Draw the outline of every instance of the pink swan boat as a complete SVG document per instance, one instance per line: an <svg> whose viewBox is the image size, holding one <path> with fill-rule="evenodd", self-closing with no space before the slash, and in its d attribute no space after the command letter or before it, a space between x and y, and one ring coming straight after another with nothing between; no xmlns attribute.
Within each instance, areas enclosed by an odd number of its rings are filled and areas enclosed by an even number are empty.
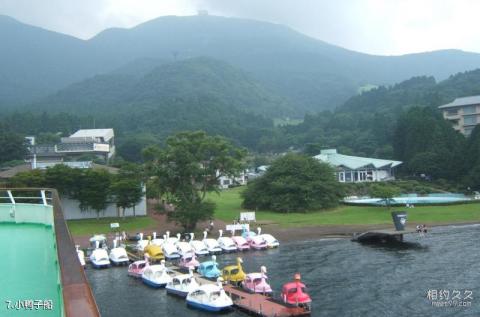
<svg viewBox="0 0 480 317"><path fill-rule="evenodd" d="M128 275L129 275L136 278L141 278L144 271L149 265L148 257L149 256L145 255L145 259L136 261L130 264L128 268Z"/></svg>
<svg viewBox="0 0 480 317"><path fill-rule="evenodd" d="M269 285L267 281L268 277L266 275L266 267L262 265L260 273L251 273L247 274L245 279L242 283L242 287L246 290L253 293L270 294L272 293L272 289L270 285Z"/></svg>
<svg viewBox="0 0 480 317"><path fill-rule="evenodd" d="M194 252L193 251L188 253L184 254L180 260L179 265L182 268L190 269L196 270L200 265L200 264L196 258L196 256Z"/></svg>
<svg viewBox="0 0 480 317"><path fill-rule="evenodd" d="M236 246L239 251L243 251L250 250L250 246L248 242L244 237L240 236L236 236L234 235L235 231L232 231L232 238L231 238L234 242Z"/></svg>

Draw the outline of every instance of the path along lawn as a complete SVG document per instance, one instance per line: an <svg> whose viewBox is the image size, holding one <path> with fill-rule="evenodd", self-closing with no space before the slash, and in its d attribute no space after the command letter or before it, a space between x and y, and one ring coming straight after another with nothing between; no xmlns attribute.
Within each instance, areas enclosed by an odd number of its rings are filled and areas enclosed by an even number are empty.
<svg viewBox="0 0 480 317"><path fill-rule="evenodd" d="M120 231L135 231L152 227L156 224L155 220L148 216L139 216L135 217L129 217L124 219L120 218L100 218L99 220L95 219L69 220L67 222L71 235L90 235L102 233L106 233L111 231L110 227L110 223L120 223Z"/></svg>
<svg viewBox="0 0 480 317"><path fill-rule="evenodd" d="M375 207L367 206L363 207L353 206L341 206L332 210L311 212L307 213L290 213L286 214L267 211L258 211L256 215L257 221L276 223L282 226L342 225L352 225L391 224L392 222L390 211L397 210L405 210L405 208L399 207L397 208L393 207L389 210L384 207ZM480 203L467 204L444 206L426 206L407 209L409 222L436 224L442 224L480 221ZM241 208L241 204L242 200L240 196L241 187L236 188L223 191L219 195L215 193L210 194L209 198L217 204L215 213L215 217L229 223L239 217L239 213L246 210Z"/></svg>

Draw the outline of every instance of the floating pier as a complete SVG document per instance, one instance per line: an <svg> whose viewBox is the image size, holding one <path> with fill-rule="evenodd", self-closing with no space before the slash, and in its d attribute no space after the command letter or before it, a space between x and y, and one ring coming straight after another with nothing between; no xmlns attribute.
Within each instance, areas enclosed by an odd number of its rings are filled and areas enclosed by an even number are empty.
<svg viewBox="0 0 480 317"><path fill-rule="evenodd" d="M363 242L378 242L397 241L402 242L404 234L414 233L416 231L413 229L406 229L399 231L392 229L386 229L382 230L375 230L369 231L359 234L355 234L352 239L352 241Z"/></svg>
<svg viewBox="0 0 480 317"><path fill-rule="evenodd" d="M278 302L270 297L256 293L250 293L246 291L228 284L224 285L224 289L229 296L231 297L234 304L237 308L251 315L265 317L282 317L305 316L309 316L311 311L301 307L291 307L279 302Z"/></svg>
<svg viewBox="0 0 480 317"><path fill-rule="evenodd" d="M266 317L287 317L310 316L310 310L306 310L306 308L300 307L291 307L273 299L271 297L256 293L250 293L242 289L229 284L224 284L223 287L225 291L231 298L235 307L253 316ZM213 284L217 282L209 280L202 277L197 273L193 273L195 277L200 284ZM169 266L168 268L177 274L184 274L178 266Z"/></svg>
<svg viewBox="0 0 480 317"><path fill-rule="evenodd" d="M403 211L395 211L390 213L391 214L395 229L391 229L373 230L369 231L359 234L354 234L351 241L366 242L403 242L403 238L404 234L414 233L417 230L405 228L407 220L407 212Z"/></svg>

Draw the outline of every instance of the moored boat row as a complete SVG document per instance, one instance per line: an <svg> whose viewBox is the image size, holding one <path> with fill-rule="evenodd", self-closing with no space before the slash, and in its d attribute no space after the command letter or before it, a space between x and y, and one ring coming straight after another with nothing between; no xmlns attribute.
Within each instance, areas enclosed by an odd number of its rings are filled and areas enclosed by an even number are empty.
<svg viewBox="0 0 480 317"><path fill-rule="evenodd" d="M145 285L154 288L165 288L168 294L185 298L187 305L194 308L212 312L216 312L231 309L234 304L232 297L232 290L241 289L251 294L260 294L266 297L255 297L256 301L263 300L267 305L270 301L268 296L272 296L273 291L268 282L267 271L265 266L260 267L260 272L245 273L242 266L243 260L238 257L235 265L228 265L220 271L216 262L216 257L212 255L212 260L201 263L198 270L199 277L208 277L217 280L213 281L202 279L198 282L194 267L188 267L188 273L181 273L179 267L166 268L164 259L159 265L149 265L148 258L132 263L128 269L128 275L135 277L140 277ZM311 300L306 291L305 286L300 280L300 275L296 273L294 282L289 282L283 285L280 298L276 301L286 307L294 307L309 315ZM228 293L224 288L224 283L234 284L228 288Z"/></svg>

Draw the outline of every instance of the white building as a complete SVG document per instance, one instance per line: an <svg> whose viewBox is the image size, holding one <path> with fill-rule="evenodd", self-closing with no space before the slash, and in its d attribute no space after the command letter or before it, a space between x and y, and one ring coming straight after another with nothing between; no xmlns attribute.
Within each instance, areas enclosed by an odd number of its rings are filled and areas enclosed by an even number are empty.
<svg viewBox="0 0 480 317"><path fill-rule="evenodd" d="M30 152L29 160L34 168L44 165L53 165L58 163L85 160L85 156L90 157L97 157L107 162L115 154L114 129L82 129L67 137L63 137L59 143L53 144L35 144L35 137L26 137L30 144L29 148Z"/></svg>
<svg viewBox="0 0 480 317"><path fill-rule="evenodd" d="M88 153L104 155L107 159L112 157L115 152L114 133L114 129L82 129L77 131L73 134L66 138L61 138L61 143L56 145L57 152L62 153L75 153L86 154Z"/></svg>
<svg viewBox="0 0 480 317"><path fill-rule="evenodd" d="M448 104L443 105L438 108L442 110L444 119L450 121L454 129L458 131L467 136L469 136L476 125L480 124L480 96L471 96L467 97L457 98L455 100Z"/></svg>
<svg viewBox="0 0 480 317"><path fill-rule="evenodd" d="M225 189L236 186L242 186L247 184L248 180L248 176L246 172L242 171L238 176L220 176L218 182L219 182L219 186L221 189Z"/></svg>
<svg viewBox="0 0 480 317"><path fill-rule="evenodd" d="M339 182L369 182L394 180L394 168L403 162L398 161L361 157L338 154L336 149L328 149L326 150L321 150L321 153L314 157L333 166L336 170L336 177Z"/></svg>

